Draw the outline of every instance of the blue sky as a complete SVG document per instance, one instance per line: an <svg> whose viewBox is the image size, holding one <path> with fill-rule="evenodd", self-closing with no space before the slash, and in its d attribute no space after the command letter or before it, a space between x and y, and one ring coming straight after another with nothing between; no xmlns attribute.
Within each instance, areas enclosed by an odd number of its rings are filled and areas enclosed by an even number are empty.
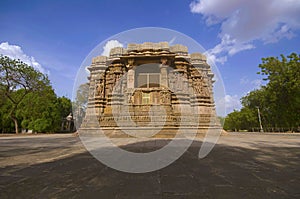
<svg viewBox="0 0 300 199"><path fill-rule="evenodd" d="M267 0L263 1L257 0L250 1L242 0L202 0L198 1L178 0L163 1L159 0L107 0L91 1L87 0L75 1L28 1L1 0L0 5L0 53L19 58L48 74L54 88L59 96L71 97L73 85L77 72L81 64L90 51L100 43L113 35L130 29L144 27L161 27L175 30L185 34L197 41L206 49L209 57L215 61L222 76L226 91L227 112L240 107L239 98L243 96L248 92L261 84L261 77L255 73L259 70L258 66L262 57L285 55L295 52L299 53L300 34L300 0Z"/></svg>

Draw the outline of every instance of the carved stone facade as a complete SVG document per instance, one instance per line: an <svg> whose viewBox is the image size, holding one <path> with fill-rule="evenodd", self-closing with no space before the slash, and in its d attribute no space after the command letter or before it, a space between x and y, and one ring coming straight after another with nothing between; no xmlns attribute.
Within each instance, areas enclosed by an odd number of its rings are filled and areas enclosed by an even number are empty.
<svg viewBox="0 0 300 199"><path fill-rule="evenodd" d="M140 127L155 128L161 126L165 129L175 129L179 127L190 128L196 128L204 131L210 128L220 128L216 118L213 96L213 75L204 55L199 53L195 53L189 54L187 46L179 45L169 46L168 42L153 43L149 42L141 44L128 44L127 48L118 47L111 49L109 57L104 56L100 56L93 58L90 68L88 106L85 119L81 127L82 131L95 128L116 129L121 125L129 128ZM167 133L161 133L162 136Z"/></svg>

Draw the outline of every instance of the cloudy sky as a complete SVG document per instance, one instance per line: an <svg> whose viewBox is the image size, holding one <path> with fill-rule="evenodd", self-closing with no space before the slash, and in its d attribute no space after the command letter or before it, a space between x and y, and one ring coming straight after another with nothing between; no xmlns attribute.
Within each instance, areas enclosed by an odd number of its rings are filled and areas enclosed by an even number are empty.
<svg viewBox="0 0 300 199"><path fill-rule="evenodd" d="M285 55L295 52L299 53L300 35L300 0L294 0L171 0L162 1L158 0L109 0L91 1L87 0L73 1L68 0L64 1L46 0L24 1L2 0L0 4L0 53L14 58L18 58L31 65L42 72L48 74L54 88L59 96L71 97L73 85L77 72L84 59L95 46L113 35L130 29L144 27L160 27L172 29L188 35L202 45L206 50L206 55L216 63L224 81L226 92L224 99L228 112L240 107L239 99L251 90L257 88L262 84L260 76L256 74L262 57ZM125 45L115 40L108 43L100 54L108 54L110 47Z"/></svg>

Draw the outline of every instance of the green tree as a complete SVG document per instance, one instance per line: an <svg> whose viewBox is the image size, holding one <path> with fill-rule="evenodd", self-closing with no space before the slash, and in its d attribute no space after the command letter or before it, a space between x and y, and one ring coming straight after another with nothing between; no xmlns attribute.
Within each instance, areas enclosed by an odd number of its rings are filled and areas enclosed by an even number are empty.
<svg viewBox="0 0 300 199"><path fill-rule="evenodd" d="M0 98L1 98L0 101L0 132L11 132L12 121L11 120L8 114L9 110L11 106L11 103L3 96L5 95L1 95Z"/></svg>
<svg viewBox="0 0 300 199"><path fill-rule="evenodd" d="M268 115L270 123L275 126L284 127L290 130L300 125L300 59L299 54L293 53L286 57L283 55L281 55L281 59L273 57L265 58L262 59L262 64L259 65L261 71L258 73L264 76L263 80L268 82L264 89L263 107L262 107Z"/></svg>
<svg viewBox="0 0 300 199"><path fill-rule="evenodd" d="M68 116L72 111L72 105L71 100L63 96L64 97L61 97L57 98L57 104L60 111L60 116L64 118Z"/></svg>
<svg viewBox="0 0 300 199"><path fill-rule="evenodd" d="M300 123L300 62L299 55L293 53L286 57L282 54L280 59L276 57L263 58L259 67L261 71L257 73L263 75L263 80L267 82L265 86L263 86L259 89L252 91L242 98L241 100L243 107L240 111L236 111L230 114L226 117L224 129L225 127L229 130L240 129L249 129L258 127L258 118L257 111L258 107L260 110L263 127L270 128L283 128L286 130L294 130L299 127Z"/></svg>
<svg viewBox="0 0 300 199"><path fill-rule="evenodd" d="M71 100L64 97L57 97L53 89L49 86L38 92L32 93L25 97L24 101L20 105L23 109L19 109L17 113L18 117L22 122L21 124L23 129L31 129L36 132L56 132L60 131L62 119L66 117L70 113L71 109Z"/></svg>
<svg viewBox="0 0 300 199"><path fill-rule="evenodd" d="M228 114L227 115L225 118L224 122L223 129L229 131L233 131L235 130L234 125L233 127L235 121L233 121L233 113L237 110L234 110L234 111Z"/></svg>
<svg viewBox="0 0 300 199"><path fill-rule="evenodd" d="M224 128L225 130L236 131L244 130L251 131L254 129L255 129L259 128L257 112L254 110L247 107L243 107L240 111L235 110L235 111L227 115L226 120L225 118Z"/></svg>
<svg viewBox="0 0 300 199"><path fill-rule="evenodd" d="M14 123L16 133L19 133L19 129L18 120L16 113L20 104L24 99L25 97L31 93L40 91L44 87L49 85L50 83L47 76L38 71L19 60L13 60L5 56L0 55L0 91L2 98L6 98L9 102L11 106L8 114Z"/></svg>
<svg viewBox="0 0 300 199"><path fill-rule="evenodd" d="M241 128L241 123L240 112L236 110L232 111L234 112L228 114L225 119L225 122L223 128L226 130L235 131L239 131Z"/></svg>

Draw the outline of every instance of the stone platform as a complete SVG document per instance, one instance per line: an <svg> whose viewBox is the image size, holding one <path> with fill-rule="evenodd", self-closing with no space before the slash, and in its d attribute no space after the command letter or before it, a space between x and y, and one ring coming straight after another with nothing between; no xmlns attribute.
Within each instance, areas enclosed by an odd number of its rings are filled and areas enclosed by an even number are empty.
<svg viewBox="0 0 300 199"><path fill-rule="evenodd" d="M77 133L84 135L98 135L100 131L108 137L113 138L150 138L148 139L163 138L167 139L170 138L188 138L199 137L201 138L205 136L207 132L218 134L225 134L225 131L224 131L218 127L210 127L212 128L204 127L197 127L199 128L193 127L166 127L162 128L144 127L137 128L133 127L121 128L116 127L112 128L108 127L106 128L81 128Z"/></svg>

